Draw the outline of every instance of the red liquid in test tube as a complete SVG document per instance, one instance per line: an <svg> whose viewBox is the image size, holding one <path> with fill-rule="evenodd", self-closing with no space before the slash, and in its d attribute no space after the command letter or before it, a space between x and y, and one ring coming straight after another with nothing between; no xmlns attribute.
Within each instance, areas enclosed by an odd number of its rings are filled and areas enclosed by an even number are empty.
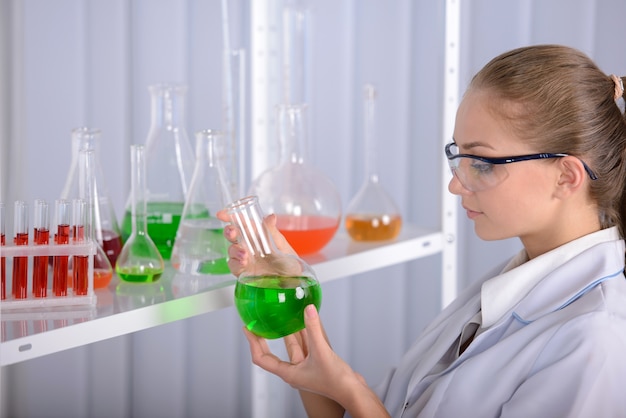
<svg viewBox="0 0 626 418"><path fill-rule="evenodd" d="M73 270L72 274L74 293L76 295L87 295L88 289L88 255L73 255ZM76 244L80 244L84 243L85 237L85 200L75 199L73 202L73 215L72 238L72 242Z"/></svg>
<svg viewBox="0 0 626 418"><path fill-rule="evenodd" d="M28 282L28 256L15 256L13 260L12 293L15 299L23 299L27 298ZM28 207L26 203L22 201L15 201L14 228L15 233L14 240L14 245L28 245L29 236L28 229Z"/></svg>
<svg viewBox="0 0 626 418"><path fill-rule="evenodd" d="M36 200L34 211L34 235L33 240L35 245L48 245L50 236L49 225L48 204L43 200ZM34 256L33 261L33 278L32 289L34 297L47 297L48 275L48 256Z"/></svg>
<svg viewBox="0 0 626 418"><path fill-rule="evenodd" d="M0 265L1 287L1 298L2 300L6 299L6 258L2 256L0 259ZM5 241L5 207L4 203L0 202L0 246L5 246L6 242ZM2 251L0 248L0 254ZM4 326L2 329L4 330Z"/></svg>
<svg viewBox="0 0 626 418"><path fill-rule="evenodd" d="M56 217L57 230L55 240L57 245L65 245L69 244L70 234L70 202L64 199L60 199L55 202L56 210L55 219ZM53 261L53 294L56 296L66 296L68 288L68 268L69 256L54 256Z"/></svg>

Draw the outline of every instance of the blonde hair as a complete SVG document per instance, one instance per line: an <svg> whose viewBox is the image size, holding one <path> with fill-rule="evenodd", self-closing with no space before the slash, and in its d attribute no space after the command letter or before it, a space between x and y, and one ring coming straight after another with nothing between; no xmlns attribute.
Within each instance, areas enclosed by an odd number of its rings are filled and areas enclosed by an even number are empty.
<svg viewBox="0 0 626 418"><path fill-rule="evenodd" d="M626 120L614 98L615 83L611 77L603 73L592 60L583 53L573 48L557 45L537 45L513 49L493 59L474 76L468 90L479 89L490 95L490 110L505 120L516 135L528 143L539 152L571 154L584 160L599 178L590 182L590 196L598 205L600 221L603 229L617 224L623 237L626 229Z"/></svg>

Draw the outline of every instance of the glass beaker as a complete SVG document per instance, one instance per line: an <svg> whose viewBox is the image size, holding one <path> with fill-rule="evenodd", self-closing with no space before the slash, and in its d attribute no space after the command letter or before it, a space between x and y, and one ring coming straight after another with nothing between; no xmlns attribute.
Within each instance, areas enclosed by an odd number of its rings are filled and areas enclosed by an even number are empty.
<svg viewBox="0 0 626 418"><path fill-rule="evenodd" d="M358 241L376 241L393 239L401 232L402 218L394 201L379 181L376 162L376 90L372 84L365 84L364 89L364 115L365 165L366 177L357 193L351 200L346 209L345 228L351 238Z"/></svg>
<svg viewBox="0 0 626 418"><path fill-rule="evenodd" d="M113 267L122 247L121 233L113 205L108 193L105 175L99 160L99 151L102 133L100 129L84 127L79 127L72 130L71 134L72 142L72 156L71 165L60 198L70 200L77 198L86 198L80 194L80 182L84 180L79 177L78 155L80 151L90 150L94 152L93 162L92 193L93 203L88 202L88 206L93 206L93 238L99 245Z"/></svg>
<svg viewBox="0 0 626 418"><path fill-rule="evenodd" d="M296 332L304 328L304 308L313 302L319 311L322 296L321 287L312 269L298 256L282 252L278 250L263 222L263 215L257 196L250 196L227 205L227 209L231 222L239 228L241 241L245 243L249 256L249 261L244 270L237 279L234 297L236 308L247 329L257 335L269 339L279 338Z"/></svg>
<svg viewBox="0 0 626 418"><path fill-rule="evenodd" d="M269 213L274 213L277 217L277 227L298 254L315 253L324 247L335 235L341 219L341 199L335 186L325 174L306 161L306 104L282 105L277 106L278 116L278 134L281 145L281 157L278 165L263 172L253 181L248 194L258 196L260 205Z"/></svg>
<svg viewBox="0 0 626 418"><path fill-rule="evenodd" d="M131 282L152 282L159 279L164 270L164 261L157 247L148 234L147 224L146 181L146 166L144 146L140 145L131 145L131 200L132 230L130 235L124 244L116 265L116 271L120 279Z"/></svg>
<svg viewBox="0 0 626 418"><path fill-rule="evenodd" d="M228 259L228 242L223 234L224 223L214 215L231 201L228 183L219 160L217 150L224 145L222 143L227 139L224 133L212 130L203 130L196 133L196 162L189 190L178 229L171 257L172 266L182 273L191 274L209 274L216 275L229 274Z"/></svg>
<svg viewBox="0 0 626 418"><path fill-rule="evenodd" d="M110 254L114 254L116 262L121 252L121 247L119 243L121 239L119 235L110 235L107 230L103 230L98 227L103 225L102 221L105 217L102 213L102 200L99 194L97 178L98 163L94 149L81 149L78 153L78 165L79 193L80 199L85 202L84 208L85 214L83 233L85 241L94 241L98 243L94 257L93 264L93 281L95 289L107 287L113 276L113 268L107 253L105 253L105 248L116 250ZM98 232L107 232L109 238L114 236L115 244L111 245L114 242L110 240L99 241L103 237L98 235ZM70 270L72 270L73 266L70 260ZM101 246L102 242L106 246Z"/></svg>
<svg viewBox="0 0 626 418"><path fill-rule="evenodd" d="M147 231L163 258L169 260L170 258L192 175L195 159L185 128L184 103L187 87L182 85L162 83L149 86L151 101L151 124L145 145L146 185L146 197ZM130 236L132 229L132 217L130 199L128 200L122 226L122 233L124 242Z"/></svg>

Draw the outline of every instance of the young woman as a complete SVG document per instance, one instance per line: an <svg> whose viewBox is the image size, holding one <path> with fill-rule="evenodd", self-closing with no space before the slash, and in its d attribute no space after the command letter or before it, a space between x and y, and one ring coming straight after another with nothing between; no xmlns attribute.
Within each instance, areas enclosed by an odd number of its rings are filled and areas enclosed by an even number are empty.
<svg viewBox="0 0 626 418"><path fill-rule="evenodd" d="M283 361L270 352L266 341L246 331L253 362L299 390L307 412L311 417L455 417L626 417L626 294L624 232L626 228L626 119L617 102L623 100L623 79L605 75L588 57L576 50L558 45L541 45L516 49L494 58L473 79L458 109L453 141L444 149L453 174L448 189L459 198L480 239L491 240L519 237L524 247L496 276L470 286L429 325L384 382L374 389L331 350L314 305L305 309L306 329L284 339L290 361ZM238 274L247 261L246 250L237 244L237 229L228 226L224 234L233 244L229 251L231 272ZM292 252L270 216L266 220L280 249Z"/></svg>

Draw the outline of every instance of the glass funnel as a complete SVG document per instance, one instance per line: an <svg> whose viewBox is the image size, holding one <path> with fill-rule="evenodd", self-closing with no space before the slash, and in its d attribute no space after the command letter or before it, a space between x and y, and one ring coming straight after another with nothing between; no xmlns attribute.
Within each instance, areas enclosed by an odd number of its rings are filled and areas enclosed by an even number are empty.
<svg viewBox="0 0 626 418"><path fill-rule="evenodd" d="M195 159L185 126L185 108L184 103L187 89L184 85L162 83L149 86L151 101L151 124L145 145L146 185L146 197L147 231L163 258L169 260L170 258L192 175ZM130 199L128 200L122 225L122 235L125 242L132 230L132 218Z"/></svg>
<svg viewBox="0 0 626 418"><path fill-rule="evenodd" d="M278 134L281 146L281 157L278 165L263 172L254 180L249 190L249 194L258 196L260 205L269 213L274 213L277 217L277 227L298 254L306 254L318 252L332 239L338 228L341 218L341 200L339 194L331 180L322 172L306 161L306 104L298 105L281 105L277 106L278 116Z"/></svg>
<svg viewBox="0 0 626 418"><path fill-rule="evenodd" d="M223 143L227 138L225 134L214 130L204 130L196 133L196 161L192 179L187 196L171 257L172 266L182 273L189 274L209 274L216 275L229 274L228 261L228 242L223 234L224 223L214 216L217 212L226 206L231 200L229 190L229 186L219 159L217 149L223 147Z"/></svg>
<svg viewBox="0 0 626 418"><path fill-rule="evenodd" d="M247 329L257 335L269 339L279 338L296 332L304 328L304 308L313 302L319 311L322 296L321 287L312 269L298 256L279 251L263 221L264 217L257 196L249 196L228 205L227 209L231 222L239 228L241 241L245 243L249 256L249 261L237 280L234 297L236 308Z"/></svg>
<svg viewBox="0 0 626 418"><path fill-rule="evenodd" d="M366 177L357 193L351 200L346 210L345 223L346 230L351 238L358 241L376 241L393 239L400 233L402 222L402 218L394 201L379 181L376 163L376 128L375 124L376 118L376 91L374 86L367 83L364 87L364 133L366 161Z"/></svg>
<svg viewBox="0 0 626 418"><path fill-rule="evenodd" d="M116 265L116 272L121 279L130 282L152 282L159 279L164 270L164 261L157 247L148 234L146 205L146 166L144 146L140 145L131 145L131 223L132 227L131 234L125 242Z"/></svg>
<svg viewBox="0 0 626 418"><path fill-rule="evenodd" d="M85 180L79 176L79 152L89 150L93 152L92 162L93 166L91 193L89 205L93 211L91 220L93 229L93 239L97 241L108 259L110 265L114 266L121 250L122 244L121 231L119 227L111 199L108 192L105 175L99 160L99 149L102 135L101 130L85 127L80 127L72 130L71 134L72 144L72 156L71 165L60 198L70 200L77 198L84 198L80 193L80 181Z"/></svg>

